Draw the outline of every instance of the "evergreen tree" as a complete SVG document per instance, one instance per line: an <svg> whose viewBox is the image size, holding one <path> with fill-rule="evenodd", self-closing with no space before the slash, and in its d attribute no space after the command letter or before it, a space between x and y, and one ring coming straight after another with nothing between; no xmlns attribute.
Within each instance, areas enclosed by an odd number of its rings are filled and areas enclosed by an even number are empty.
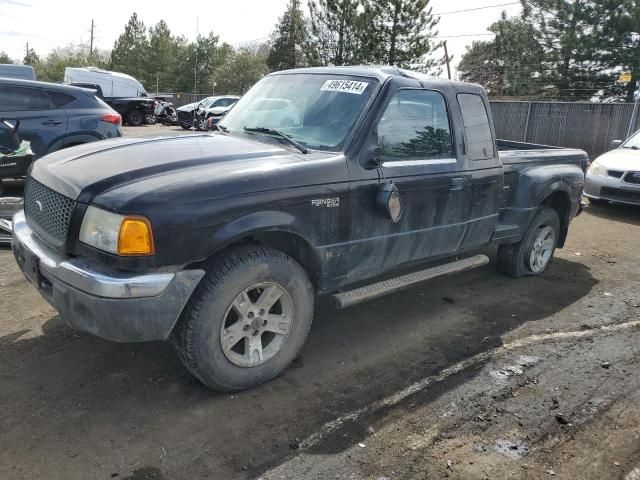
<svg viewBox="0 0 640 480"><path fill-rule="evenodd" d="M544 79L555 87L560 97L571 99L589 99L595 94L609 90L615 85L616 71L622 68L638 69L638 44L637 25L633 22L634 14L638 10L637 0L523 0L523 18L533 26L536 39L544 51L544 60L541 74Z"/></svg>
<svg viewBox="0 0 640 480"><path fill-rule="evenodd" d="M497 96L507 95L514 96L532 95L541 91L545 84L540 82L539 78L542 67L543 51L534 38L534 32L531 25L520 18L508 18L504 11L499 21L492 24L488 29L495 34L495 38L490 41L474 42L463 56L458 67L462 80L481 84L489 91L490 95Z"/></svg>
<svg viewBox="0 0 640 480"><path fill-rule="evenodd" d="M367 3L366 10L372 12L369 16L374 22L367 30L364 44L373 48L373 57L374 62L429 72L439 73L444 60L436 60L430 55L436 50L442 48L442 42L434 39L438 32L435 30L439 21L439 17L434 17L428 0L371 0Z"/></svg>
<svg viewBox="0 0 640 480"><path fill-rule="evenodd" d="M173 37L169 28L164 20L160 20L155 26L149 28L148 32L149 42L149 50L146 58L145 79L138 79L149 86L155 86L154 90L165 91L174 89L174 81L179 63L181 48L179 40Z"/></svg>
<svg viewBox="0 0 640 480"><path fill-rule="evenodd" d="M461 81L480 84L485 88L490 96L503 96L505 80L503 59L499 58L494 41L473 41L472 45L466 47L466 52L462 57L458 67Z"/></svg>
<svg viewBox="0 0 640 480"><path fill-rule="evenodd" d="M13 64L13 62L12 60L6 52L2 51L0 51L0 64Z"/></svg>
<svg viewBox="0 0 640 480"><path fill-rule="evenodd" d="M360 0L309 0L310 21L309 40L307 47L308 62L313 65L351 65L361 63L366 59L366 37L363 32L365 27L372 28L365 25L365 18Z"/></svg>
<svg viewBox="0 0 640 480"><path fill-rule="evenodd" d="M28 49L23 59L23 64L31 66L35 68L40 62L40 59L33 48L28 48Z"/></svg>
<svg viewBox="0 0 640 480"><path fill-rule="evenodd" d="M302 12L300 0L290 0L284 15L280 18L271 37L271 48L267 59L267 63L271 71L275 71L301 67L306 65L304 51L303 49L307 39L307 27L303 12Z"/></svg>
<svg viewBox="0 0 640 480"><path fill-rule="evenodd" d="M125 26L125 32L119 36L114 45L111 57L111 69L131 75L143 82L149 80L146 71L148 67L147 56L149 53L149 44L146 29L144 24L134 12Z"/></svg>

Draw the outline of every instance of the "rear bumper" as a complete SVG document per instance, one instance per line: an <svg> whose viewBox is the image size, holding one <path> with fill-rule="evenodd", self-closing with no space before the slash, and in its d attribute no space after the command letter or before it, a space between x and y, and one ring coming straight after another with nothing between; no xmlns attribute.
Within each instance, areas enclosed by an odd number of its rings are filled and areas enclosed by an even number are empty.
<svg viewBox="0 0 640 480"><path fill-rule="evenodd" d="M187 270L139 275L115 270L92 264L81 258L64 257L48 249L35 235L25 220L24 211L14 215L13 225L12 249L17 262L26 277L71 327L110 340L121 342L137 342L167 339L192 293L204 274L203 270Z"/></svg>

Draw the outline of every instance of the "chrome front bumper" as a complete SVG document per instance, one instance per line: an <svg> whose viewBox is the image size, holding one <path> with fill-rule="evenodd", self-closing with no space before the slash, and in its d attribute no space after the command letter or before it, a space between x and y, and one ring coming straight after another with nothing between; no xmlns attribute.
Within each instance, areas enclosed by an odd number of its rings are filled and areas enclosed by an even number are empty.
<svg viewBox="0 0 640 480"><path fill-rule="evenodd" d="M26 223L24 212L20 211L13 217L12 249L17 262L26 277L73 328L91 333L106 339L123 342L135 342L167 339L189 298L204 274L204 270L186 270L146 274L142 275L124 272L92 263L80 257L73 258L60 255L43 244Z"/></svg>

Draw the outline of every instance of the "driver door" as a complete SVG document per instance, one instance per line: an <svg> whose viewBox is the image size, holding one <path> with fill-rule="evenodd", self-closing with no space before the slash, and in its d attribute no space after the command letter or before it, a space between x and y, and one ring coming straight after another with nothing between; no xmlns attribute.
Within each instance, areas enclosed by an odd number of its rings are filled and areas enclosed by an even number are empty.
<svg viewBox="0 0 640 480"><path fill-rule="evenodd" d="M357 240L352 244L350 272L355 276L370 276L390 270L403 264L453 254L459 247L463 236L471 202L467 178L460 170L460 163L456 156L455 142L449 107L445 96L439 91L423 88L419 85L400 88L391 93L372 131L373 138L377 137L381 168L369 170L358 164L352 171L352 217L354 221L353 235ZM394 182L398 189L403 209L402 217L396 224L376 204L376 196L381 182Z"/></svg>

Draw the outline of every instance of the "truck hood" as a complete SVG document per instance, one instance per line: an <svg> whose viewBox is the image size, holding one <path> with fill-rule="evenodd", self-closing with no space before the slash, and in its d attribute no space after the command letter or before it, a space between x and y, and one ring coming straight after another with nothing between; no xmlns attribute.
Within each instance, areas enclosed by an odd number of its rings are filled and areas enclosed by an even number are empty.
<svg viewBox="0 0 640 480"><path fill-rule="evenodd" d="M233 137L215 133L210 134L149 138L122 138L90 143L53 153L36 161L30 174L33 178L68 197L83 202L89 202L99 195L126 189L127 194L120 198L116 195L108 195L114 203L108 208L116 208L131 197L175 189L179 186L188 191L190 185L201 183L211 184L248 171L259 171L263 177L266 171L291 163L303 162L307 156L295 153L277 146L240 137ZM261 188L266 188L269 182L261 182Z"/></svg>
<svg viewBox="0 0 640 480"><path fill-rule="evenodd" d="M596 161L607 169L612 170L628 171L632 170L636 171L640 171L640 150L627 149L623 148L619 148L608 152L598 157Z"/></svg>

